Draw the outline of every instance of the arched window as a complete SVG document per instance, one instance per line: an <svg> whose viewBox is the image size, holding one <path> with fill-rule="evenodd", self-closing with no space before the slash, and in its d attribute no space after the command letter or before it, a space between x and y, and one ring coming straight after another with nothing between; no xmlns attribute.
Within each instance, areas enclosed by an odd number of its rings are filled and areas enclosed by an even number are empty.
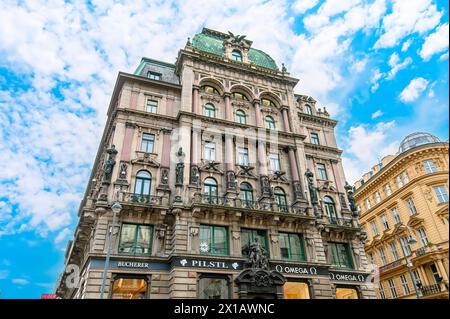
<svg viewBox="0 0 450 319"><path fill-rule="evenodd" d="M325 196L323 200L325 212L329 219L330 223L335 224L337 224L337 215L336 211L335 204L332 198L328 196Z"/></svg>
<svg viewBox="0 0 450 319"><path fill-rule="evenodd" d="M274 117L269 116L266 116L265 118L266 128L269 129L275 129L275 122L273 118Z"/></svg>
<svg viewBox="0 0 450 319"><path fill-rule="evenodd" d="M207 93L213 94L220 95L219 91L215 88L212 86L208 85L204 85L201 87L202 91L203 91Z"/></svg>
<svg viewBox="0 0 450 319"><path fill-rule="evenodd" d="M206 200L211 204L217 204L218 202L218 189L216 180L213 178L209 177L204 180L204 195Z"/></svg>
<svg viewBox="0 0 450 319"><path fill-rule="evenodd" d="M216 116L216 110L213 104L209 103L206 103L204 107L204 115L208 117L215 118Z"/></svg>
<svg viewBox="0 0 450 319"><path fill-rule="evenodd" d="M264 106L271 107L276 107L276 106L273 101L266 98L262 98L261 100L261 104Z"/></svg>
<svg viewBox="0 0 450 319"><path fill-rule="evenodd" d="M240 186L240 198L244 207L253 207L253 189L251 185L249 183L243 182Z"/></svg>
<svg viewBox="0 0 450 319"><path fill-rule="evenodd" d="M231 94L234 99L240 100L249 101L248 97L245 95L241 93L237 92L235 92L231 93Z"/></svg>
<svg viewBox="0 0 450 319"><path fill-rule="evenodd" d="M139 171L136 175L135 183L134 192L132 199L133 201L144 202L148 202L151 189L152 176L151 175L148 171L142 170L143 171Z"/></svg>
<svg viewBox="0 0 450 319"><path fill-rule="evenodd" d="M241 52L237 50L234 50L232 53L232 59L235 61L242 62L243 60Z"/></svg>
<svg viewBox="0 0 450 319"><path fill-rule="evenodd" d="M274 189L274 193L278 206L279 210L285 212L287 211L287 204L286 195L283 189L279 187L277 187Z"/></svg>
<svg viewBox="0 0 450 319"><path fill-rule="evenodd" d="M312 109L310 105L306 104L305 106L305 110L307 114L312 115L313 113L312 114Z"/></svg>
<svg viewBox="0 0 450 319"><path fill-rule="evenodd" d="M237 110L236 113L236 122L240 123L241 124L246 124L246 113L242 110Z"/></svg>

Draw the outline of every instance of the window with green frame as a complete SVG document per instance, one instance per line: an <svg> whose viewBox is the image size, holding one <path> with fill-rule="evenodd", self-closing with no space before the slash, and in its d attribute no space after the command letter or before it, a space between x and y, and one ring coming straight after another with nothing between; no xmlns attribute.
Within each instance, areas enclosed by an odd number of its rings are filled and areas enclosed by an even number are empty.
<svg viewBox="0 0 450 319"><path fill-rule="evenodd" d="M276 199L278 206L279 210L285 212L286 212L288 208L287 204L286 195L283 189L279 187L275 187L274 191L274 195Z"/></svg>
<svg viewBox="0 0 450 319"><path fill-rule="evenodd" d="M275 124L275 120L270 116L266 116L265 119L266 129L274 129L276 128Z"/></svg>
<svg viewBox="0 0 450 319"><path fill-rule="evenodd" d="M216 116L216 110L213 104L210 103L206 103L204 107L204 115L211 118L215 118Z"/></svg>
<svg viewBox="0 0 450 319"><path fill-rule="evenodd" d="M247 182L243 182L240 186L240 198L244 207L253 207L254 200L253 195L253 190L252 186L248 183Z"/></svg>
<svg viewBox="0 0 450 319"><path fill-rule="evenodd" d="M301 261L305 261L306 259L303 236L301 234L285 233L279 233L279 241L281 256L282 259L294 260Z"/></svg>
<svg viewBox="0 0 450 319"><path fill-rule="evenodd" d="M345 243L337 243L329 242L328 244L328 248L331 252L331 263L335 266L341 268L347 268L351 269L353 268L353 264L349 245Z"/></svg>
<svg viewBox="0 0 450 319"><path fill-rule="evenodd" d="M244 111L242 110L237 110L235 114L236 122L242 124L246 124L246 115Z"/></svg>
<svg viewBox="0 0 450 319"><path fill-rule="evenodd" d="M229 255L229 245L228 232L226 227L218 226L204 225L200 225L200 233L199 237L200 241L199 245L200 253L210 255Z"/></svg>
<svg viewBox="0 0 450 319"><path fill-rule="evenodd" d="M241 231L241 252L243 256L248 256L248 255L250 251L250 246L255 242L257 237L263 249L265 250L266 256L269 256L268 242L267 235L267 231L265 230L248 229L242 228Z"/></svg>
<svg viewBox="0 0 450 319"><path fill-rule="evenodd" d="M122 224L118 251L120 254L139 255L151 255L151 248L153 237L153 228L151 225L129 224L125 223Z"/></svg>

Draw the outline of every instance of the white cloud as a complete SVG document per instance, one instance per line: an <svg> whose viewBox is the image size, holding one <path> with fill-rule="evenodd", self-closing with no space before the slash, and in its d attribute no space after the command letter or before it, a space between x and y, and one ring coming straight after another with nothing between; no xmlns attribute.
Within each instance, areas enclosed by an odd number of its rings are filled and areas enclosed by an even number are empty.
<svg viewBox="0 0 450 319"><path fill-rule="evenodd" d="M60 244L64 241L69 237L72 235L72 231L68 228L64 228L63 230L59 232L57 236L56 236L54 240L55 244Z"/></svg>
<svg viewBox="0 0 450 319"><path fill-rule="evenodd" d="M437 25L438 25L443 13L437 10L437 6L430 0L410 0L406 1L402 0L394 0L392 12L383 18L382 28L383 32L382 34L375 44L374 48L389 48L396 45L405 37L413 33L417 33L422 34L432 29Z"/></svg>
<svg viewBox="0 0 450 319"><path fill-rule="evenodd" d="M438 27L435 32L426 37L425 41L420 51L420 56L426 61L430 59L433 55L441 52L449 48L449 24L447 23Z"/></svg>
<svg viewBox="0 0 450 319"><path fill-rule="evenodd" d="M419 77L410 81L410 82L407 87L406 86L400 94L400 100L404 102L405 103L412 102L416 100L417 100L420 95L427 87L429 82L425 79L421 77Z"/></svg>
<svg viewBox="0 0 450 319"><path fill-rule="evenodd" d="M371 92L373 93L377 90L379 86L379 82L381 79L381 78L385 76L385 74L381 72L379 68L375 68L372 72L372 75L370 81L372 85L371 88Z"/></svg>
<svg viewBox="0 0 450 319"><path fill-rule="evenodd" d="M320 0L297 0L292 6L293 9L295 13L299 14L303 14L304 13L308 10L316 6L319 1Z"/></svg>
<svg viewBox="0 0 450 319"><path fill-rule="evenodd" d="M381 110L377 110L377 111L371 114L371 119L375 119L383 115L384 114Z"/></svg>
<svg viewBox="0 0 450 319"><path fill-rule="evenodd" d="M400 70L405 68L410 64L412 63L412 59L409 57L405 58L404 62L400 62L400 58L396 52L395 52L390 56L389 63L390 67L391 65L391 69L386 77L386 80L392 80L395 76Z"/></svg>
<svg viewBox="0 0 450 319"><path fill-rule="evenodd" d="M17 285L28 285L30 282L28 280L21 278L14 278L10 281L13 281L11 282Z"/></svg>
<svg viewBox="0 0 450 319"><path fill-rule="evenodd" d="M440 56L439 60L442 61L447 60L449 57L449 52L446 53Z"/></svg>
<svg viewBox="0 0 450 319"><path fill-rule="evenodd" d="M406 52L409 48L412 43L412 39L409 39L403 43L401 50L402 52Z"/></svg>
<svg viewBox="0 0 450 319"><path fill-rule="evenodd" d="M389 138L396 125L394 121L388 122L381 122L373 126L366 124L361 124L357 126L352 126L349 130L349 135L345 142L346 144L346 152L343 157L343 162L347 178L350 183L352 183L361 178L363 172L367 171L378 162L380 158L389 154L395 154L398 147L398 141L392 141ZM370 153L366 151L370 149Z"/></svg>

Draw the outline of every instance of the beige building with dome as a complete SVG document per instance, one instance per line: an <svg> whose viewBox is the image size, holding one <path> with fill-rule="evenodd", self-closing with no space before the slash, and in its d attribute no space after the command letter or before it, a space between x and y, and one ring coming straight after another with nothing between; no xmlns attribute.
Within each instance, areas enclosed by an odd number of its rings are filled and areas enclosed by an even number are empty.
<svg viewBox="0 0 450 319"><path fill-rule="evenodd" d="M385 157L358 181L355 185L356 190L354 195L360 211L360 223L368 235L365 245L365 250L370 262L378 266L380 278L377 298L395 299L400 298L448 298L449 270L449 185L448 181L449 167L449 142L440 142L438 138L427 133L415 133L408 136L402 141L397 154Z"/></svg>

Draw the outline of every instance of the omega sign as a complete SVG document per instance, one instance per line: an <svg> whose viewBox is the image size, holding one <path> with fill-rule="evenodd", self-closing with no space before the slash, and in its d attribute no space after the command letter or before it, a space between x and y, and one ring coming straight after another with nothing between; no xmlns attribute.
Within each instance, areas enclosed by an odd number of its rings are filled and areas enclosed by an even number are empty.
<svg viewBox="0 0 450 319"><path fill-rule="evenodd" d="M326 269L325 271L322 267L306 266L292 265L280 264L276 264L272 266L275 270L281 273L288 274L293 274L314 275L326 275Z"/></svg>
<svg viewBox="0 0 450 319"><path fill-rule="evenodd" d="M334 281L344 281L361 282L365 282L366 279L368 275L359 274L349 273L345 273L331 272L330 270L329 275L331 280Z"/></svg>

